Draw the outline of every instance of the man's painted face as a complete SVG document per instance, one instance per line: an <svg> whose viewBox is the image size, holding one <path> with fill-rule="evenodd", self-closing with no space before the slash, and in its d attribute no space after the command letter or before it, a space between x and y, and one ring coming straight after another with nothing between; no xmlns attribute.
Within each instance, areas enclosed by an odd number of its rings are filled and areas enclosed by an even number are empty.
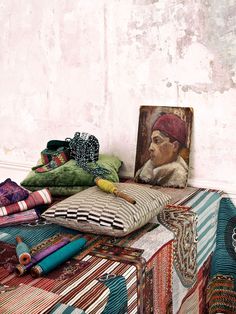
<svg viewBox="0 0 236 314"><path fill-rule="evenodd" d="M161 133L159 130L155 130L152 132L151 139L151 143L149 148L150 156L151 161L154 167L160 166L171 162L176 160L179 146L179 143L176 141L171 143L169 138Z"/></svg>

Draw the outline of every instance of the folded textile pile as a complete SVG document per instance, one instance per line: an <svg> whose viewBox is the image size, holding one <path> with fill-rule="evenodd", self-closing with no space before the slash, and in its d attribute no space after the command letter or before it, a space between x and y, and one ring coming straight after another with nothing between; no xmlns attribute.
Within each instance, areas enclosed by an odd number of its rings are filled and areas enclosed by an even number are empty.
<svg viewBox="0 0 236 314"><path fill-rule="evenodd" d="M39 217L35 209L31 209L26 211L25 211L14 214L9 215L0 217L0 227L7 226L11 226L20 224L25 223L31 223L37 220L38 220Z"/></svg>
<svg viewBox="0 0 236 314"><path fill-rule="evenodd" d="M50 193L47 189L43 189L31 193L17 184L9 178L0 184L0 227L15 225L25 223L30 223L38 220L41 207L47 204L51 204L52 198Z"/></svg>
<svg viewBox="0 0 236 314"><path fill-rule="evenodd" d="M24 200L5 206L0 207L0 216L4 216L16 213L30 209L34 208L37 206L45 204L49 204L52 202L52 198L50 193L47 189L44 189L30 193L28 197Z"/></svg>

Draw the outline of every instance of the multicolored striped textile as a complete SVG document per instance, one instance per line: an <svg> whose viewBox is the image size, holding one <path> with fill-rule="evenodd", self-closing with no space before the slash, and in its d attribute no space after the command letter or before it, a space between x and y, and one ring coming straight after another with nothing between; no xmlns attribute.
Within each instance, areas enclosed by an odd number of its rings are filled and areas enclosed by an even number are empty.
<svg viewBox="0 0 236 314"><path fill-rule="evenodd" d="M52 201L51 195L48 189L47 190L46 188L41 190L30 193L28 197L26 199L7 206L0 207L0 216L4 216L12 214L34 208L37 206L46 204L50 204Z"/></svg>
<svg viewBox="0 0 236 314"><path fill-rule="evenodd" d="M220 190L206 189L201 188L198 189L187 197L175 203L175 205L179 205L189 207L191 211L195 213L197 217L197 233L198 237L197 250L197 263L198 269L202 266L207 257L212 253L215 248L216 244L216 237L218 214L220 201L224 192Z"/></svg>
<svg viewBox="0 0 236 314"><path fill-rule="evenodd" d="M23 223L20 225L14 226L0 227L0 241L11 244L16 244L16 237L18 236L25 240L23 241L32 249L34 254L39 246L42 247L42 243L53 241L55 236L58 236L58 234L63 234L67 237L68 236L74 236L78 233L76 231L66 228L39 220L32 223Z"/></svg>
<svg viewBox="0 0 236 314"><path fill-rule="evenodd" d="M197 267L197 272L199 272L203 266L204 263L212 253L214 251L216 244L216 239L217 223L220 200L221 200L223 193L221 190L217 190L198 188L200 189L194 189L190 194L175 202L175 206L182 206L189 207L191 211L196 214L197 220L197 254L196 259ZM188 293L187 287L184 287L182 283L180 284L179 276L176 270L174 270L173 275L173 289L174 293L173 302L173 312L177 313L181 305L182 301ZM195 313L202 313L198 307L198 312Z"/></svg>
<svg viewBox="0 0 236 314"><path fill-rule="evenodd" d="M104 309L103 314L108 314L112 312L113 311L116 313L123 313L127 312L128 306L128 295L126 283L125 278L124 276L116 276L108 274L104 274L100 280L109 288L110 291L108 301L105 308Z"/></svg>
<svg viewBox="0 0 236 314"><path fill-rule="evenodd" d="M194 314L206 314L208 313L206 303L206 291L209 277L209 273L211 260L211 256L210 255L198 272L197 277L197 281L194 286L190 289L188 291L185 297L183 298L182 303L178 311L178 314L187 314L185 313Z"/></svg>
<svg viewBox="0 0 236 314"><path fill-rule="evenodd" d="M35 172L43 173L44 172L50 171L66 163L70 158L70 154L68 149L60 148L65 150L62 150L58 149L56 154L53 155L52 158L49 163L34 167ZM42 162L46 162L45 161L44 157L41 152L41 158Z"/></svg>
<svg viewBox="0 0 236 314"><path fill-rule="evenodd" d="M78 309L83 309L85 313L125 313L128 307L129 313L137 313L142 312L143 306L143 289L145 274L145 260L140 256L141 252L138 250L118 247L119 253L117 255L116 246L108 245L102 246L94 248L82 258L80 256L67 262L46 276L33 280L29 274L22 277L17 277L12 271L13 267L9 268L0 267L0 276L1 282L9 286L15 287L14 290L0 294L0 312L6 309L10 312L17 314L45 313L56 306L58 302L72 306ZM4 243L0 243L4 250L0 255L1 259L5 257L8 251L13 249L11 245ZM12 259L11 264L17 263L17 260ZM16 307L15 303L20 303L21 307ZM116 308L116 312L112 311ZM118 293L116 288L119 288Z"/></svg>
<svg viewBox="0 0 236 314"><path fill-rule="evenodd" d="M60 303L59 303L55 306L56 307L52 309L49 314L84 314L86 313L82 310L66 304Z"/></svg>
<svg viewBox="0 0 236 314"><path fill-rule="evenodd" d="M220 205L218 219L218 224L216 242L216 249L213 256L211 271L211 276L219 274L225 275L229 275L233 277L235 282L235 286L234 290L236 291L236 238L233 233L236 233L236 207L229 198L222 198Z"/></svg>
<svg viewBox="0 0 236 314"><path fill-rule="evenodd" d="M215 314L220 313L235 314L236 312L236 292L234 288L235 283L233 277L229 275L214 275L210 280L207 288L208 306L209 310L208 311L209 314Z"/></svg>
<svg viewBox="0 0 236 314"><path fill-rule="evenodd" d="M146 277L146 293L144 309L146 314L153 313L159 314L168 313L172 313L173 310L172 305L172 291L173 257L173 241L171 240L161 247L153 257L147 262Z"/></svg>
<svg viewBox="0 0 236 314"><path fill-rule="evenodd" d="M120 313L136 314L191 313L206 314L206 299L204 293L206 289L209 272L209 268L212 251L215 245L215 218L213 214L217 216L221 192L210 190L193 188L182 192L181 199L176 200L176 195L181 192L170 189L169 195L173 196L174 202L170 208L185 206L198 218L197 231L198 238L196 260L197 269L196 282L191 286L186 287L182 283L181 275L174 262L174 241L181 242L178 238L179 233L175 233L167 228L155 218L141 228L123 237L106 236L84 233L52 224L40 225L26 225L0 228L0 283L13 289L0 294L0 313L28 314L45 313L49 314L65 313L116 314ZM34 280L28 272L21 278L14 273L14 267L19 263L15 251L15 234L22 237L31 249L31 253L34 254L58 241L66 235L72 239L85 237L87 241L85 249L78 255L44 276ZM184 224L187 218L182 216ZM184 262L184 258L180 255L180 259ZM178 219L176 223L182 224Z"/></svg>
<svg viewBox="0 0 236 314"><path fill-rule="evenodd" d="M208 296L209 312L210 314L219 313L225 313L230 314L236 313L236 208L232 201L227 196L221 199L219 210L216 243L216 248L212 257L211 272L211 277L208 286Z"/></svg>

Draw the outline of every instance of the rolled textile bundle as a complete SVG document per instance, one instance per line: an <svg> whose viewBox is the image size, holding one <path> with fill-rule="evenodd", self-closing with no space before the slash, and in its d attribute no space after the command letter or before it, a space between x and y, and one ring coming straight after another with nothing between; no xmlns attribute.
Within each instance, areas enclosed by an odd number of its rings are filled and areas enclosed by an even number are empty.
<svg viewBox="0 0 236 314"><path fill-rule="evenodd" d="M29 264L31 260L30 250L29 248L22 240L18 235L16 238L17 245L16 246L16 252L18 259L20 263L20 264L25 265Z"/></svg>
<svg viewBox="0 0 236 314"><path fill-rule="evenodd" d="M75 240L64 246L58 250L46 257L36 265L31 268L30 272L32 276L32 277L36 278L48 273L60 265L79 253L87 242L85 238L80 238Z"/></svg>
<svg viewBox="0 0 236 314"><path fill-rule="evenodd" d="M25 265L20 264L16 266L15 273L19 276L21 276L28 271L35 265L49 255L56 251L70 242L70 239L68 238L64 238L50 246L44 249L38 253L31 257L31 261L29 264Z"/></svg>
<svg viewBox="0 0 236 314"><path fill-rule="evenodd" d="M42 205L49 204L53 201L52 200L51 194L47 188L46 188L30 193L28 197L27 198L23 200L6 206L0 207L0 216L4 216L12 214L30 209L34 208L37 206Z"/></svg>

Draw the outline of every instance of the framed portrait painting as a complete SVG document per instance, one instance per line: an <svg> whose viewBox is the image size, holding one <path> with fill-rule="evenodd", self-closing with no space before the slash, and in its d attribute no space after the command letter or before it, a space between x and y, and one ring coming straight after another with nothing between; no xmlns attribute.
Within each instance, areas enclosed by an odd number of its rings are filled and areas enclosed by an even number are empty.
<svg viewBox="0 0 236 314"><path fill-rule="evenodd" d="M189 168L189 161L191 138L193 115L193 109L189 107L146 106L141 106L140 109L136 155L135 168L135 181L138 182L168 187L182 188L186 187L187 183Z"/></svg>

